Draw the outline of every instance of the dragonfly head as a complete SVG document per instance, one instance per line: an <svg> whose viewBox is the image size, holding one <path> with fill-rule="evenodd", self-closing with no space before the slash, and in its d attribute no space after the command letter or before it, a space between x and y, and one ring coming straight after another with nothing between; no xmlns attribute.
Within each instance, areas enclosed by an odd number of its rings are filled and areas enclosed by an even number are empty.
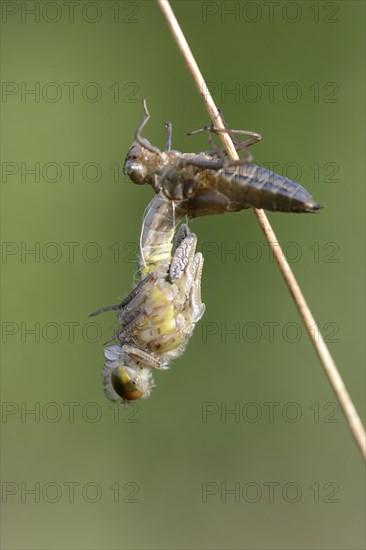
<svg viewBox="0 0 366 550"><path fill-rule="evenodd" d="M132 358L125 354L120 346L114 345L105 349L104 353L107 360L104 365L102 373L105 393L108 398L113 401L117 401L122 399L123 402L129 402L148 397L154 385L151 372L149 368L140 367Z"/></svg>
<svg viewBox="0 0 366 550"><path fill-rule="evenodd" d="M111 383L114 390L123 401L134 401L149 396L152 387L151 378L151 372L147 369L141 368L137 369L132 367L118 366L113 369L111 376Z"/></svg>
<svg viewBox="0 0 366 550"><path fill-rule="evenodd" d="M123 171L132 181L133 183L141 185L144 184L152 184L154 173L158 168L159 160L157 154L148 148L136 142L134 142L128 152L125 161ZM147 144L149 143L146 139Z"/></svg>

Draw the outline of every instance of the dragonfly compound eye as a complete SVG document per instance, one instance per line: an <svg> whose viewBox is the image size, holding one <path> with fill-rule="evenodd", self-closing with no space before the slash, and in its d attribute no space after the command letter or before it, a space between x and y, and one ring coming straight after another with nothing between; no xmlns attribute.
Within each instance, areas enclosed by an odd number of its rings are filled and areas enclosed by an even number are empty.
<svg viewBox="0 0 366 550"><path fill-rule="evenodd" d="M134 143L129 150L126 157L124 166L123 170L124 174L129 176L132 181L137 184L142 184L146 183L146 177L148 173L146 162L147 159L144 158L144 154L145 150L138 144ZM148 151L145 152L149 153Z"/></svg>
<svg viewBox="0 0 366 550"><path fill-rule="evenodd" d="M151 373L146 369L140 369L138 370L134 368L122 366L118 366L113 369L111 376L111 381L114 391L125 401L134 401L149 396L152 384L151 383Z"/></svg>
<svg viewBox="0 0 366 550"><path fill-rule="evenodd" d="M159 168L161 161L161 156L157 155L156 151L151 150L152 147L148 140L144 140L146 144L145 147L135 142L128 151L123 168L123 173L129 177L134 184L148 184L153 185L155 181L155 173Z"/></svg>
<svg viewBox="0 0 366 550"><path fill-rule="evenodd" d="M127 158L124 167L124 174L128 175L129 178L136 184L142 184L146 183L147 172L146 168L140 161L133 158Z"/></svg>

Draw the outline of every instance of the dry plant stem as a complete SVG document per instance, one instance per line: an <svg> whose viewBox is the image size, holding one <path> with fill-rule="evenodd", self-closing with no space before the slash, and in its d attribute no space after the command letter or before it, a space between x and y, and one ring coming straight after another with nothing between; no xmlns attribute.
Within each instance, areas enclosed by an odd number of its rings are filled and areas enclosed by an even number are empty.
<svg viewBox="0 0 366 550"><path fill-rule="evenodd" d="M265 214L262 210L253 209L255 214L290 292L314 347L346 418L350 429L365 459L366 459L366 437L364 428L330 353L320 332L316 330L317 326L293 273L284 255L273 230ZM192 76L214 126L225 129L219 113L177 20L172 10L168 0L157 0L157 3L165 18L168 26ZM229 156L234 160L238 159L238 155L228 133L220 133L219 136Z"/></svg>

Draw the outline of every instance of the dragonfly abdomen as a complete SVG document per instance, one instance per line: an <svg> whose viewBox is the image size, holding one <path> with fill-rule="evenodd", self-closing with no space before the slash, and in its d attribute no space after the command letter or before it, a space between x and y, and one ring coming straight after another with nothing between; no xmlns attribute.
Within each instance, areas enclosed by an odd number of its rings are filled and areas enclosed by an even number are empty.
<svg viewBox="0 0 366 550"><path fill-rule="evenodd" d="M226 196L230 195L231 200L237 203L271 211L292 212L315 212L321 207L313 198L308 191L299 184L258 165L249 163L231 168L224 168L217 172L218 182L218 189L222 184L225 191Z"/></svg>
<svg viewBox="0 0 366 550"><path fill-rule="evenodd" d="M152 199L147 208L143 221L143 227L140 242L140 251L141 255L140 266L140 273L142 278L158 269L166 272L171 261L171 254L175 229L185 215L185 211L173 202L168 200L163 194L159 193Z"/></svg>

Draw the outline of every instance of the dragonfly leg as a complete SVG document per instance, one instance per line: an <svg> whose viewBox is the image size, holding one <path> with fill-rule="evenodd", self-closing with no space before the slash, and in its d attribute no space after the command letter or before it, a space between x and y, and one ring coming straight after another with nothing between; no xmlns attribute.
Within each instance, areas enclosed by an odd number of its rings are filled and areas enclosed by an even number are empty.
<svg viewBox="0 0 366 550"><path fill-rule="evenodd" d="M148 285L152 286L159 276L153 272L140 282L130 294L119 304L104 307L90 314L89 317L98 315L106 311L113 310L121 310L125 308L136 296L140 294L142 288L144 288Z"/></svg>
<svg viewBox="0 0 366 550"><path fill-rule="evenodd" d="M212 129L218 133L227 132L231 138L235 146L239 149L244 150L251 145L256 143L261 140L261 135L255 132L244 130L234 130L230 129L224 118L222 113L219 108L219 112L225 129L216 128ZM240 141L233 137L234 134L239 134L243 135L250 136L248 140Z"/></svg>
<svg viewBox="0 0 366 550"><path fill-rule="evenodd" d="M152 354L145 351L138 347L134 345L124 344L122 347L122 351L137 361L143 363L144 368L145 367L155 368L159 369L164 368L165 364L159 358Z"/></svg>
<svg viewBox="0 0 366 550"><path fill-rule="evenodd" d="M142 306L141 308L126 312L121 312L118 319L121 326L118 331L119 337L121 338L132 332L138 323L139 325L146 313L145 309Z"/></svg>
<svg viewBox="0 0 366 550"><path fill-rule="evenodd" d="M152 272L143 279L119 305L119 309L122 310L128 307L128 309L132 309L135 307L135 303L132 307L131 303L135 298L148 293L151 289L157 280L159 276L156 272Z"/></svg>
<svg viewBox="0 0 366 550"><path fill-rule="evenodd" d="M241 151L244 153L244 157L236 161L229 161L229 165L242 164L246 162L251 162L253 158L251 154L247 149L250 146L256 143L261 140L261 135L256 133L244 130L239 130L223 129L214 127L210 127L210 132L218 134L219 133L228 133L233 142L235 147L237 151ZM250 136L248 139L241 141L235 138L233 134L240 134Z"/></svg>
<svg viewBox="0 0 366 550"><path fill-rule="evenodd" d="M113 336L103 343L103 346L105 346L113 341L118 338L118 333L115 333Z"/></svg>
<svg viewBox="0 0 366 550"><path fill-rule="evenodd" d="M235 145L236 145L240 148L248 142L248 146L257 142L261 140L261 135L257 133L251 131L243 130L237 130L226 128L221 128L213 126L205 126L197 130L193 131L187 133L188 136L194 135L198 133L204 132L215 133L215 134L222 133L228 133L232 139ZM238 134L250 136L250 139L242 141L240 141L231 136L234 134ZM214 144L212 148L216 148L218 146L212 141L212 137L209 141L210 145Z"/></svg>
<svg viewBox="0 0 366 550"><path fill-rule="evenodd" d="M144 117L142 121L137 129L135 134L135 138L136 142L147 149L151 152L155 153L160 154L160 150L156 147L155 147L146 139L142 137L141 133L150 118L150 114L148 111L146 101L145 99L142 100L144 111Z"/></svg>
<svg viewBox="0 0 366 550"><path fill-rule="evenodd" d="M134 313L129 312L126 314L122 314L124 323L122 329L119 329L113 334L114 335L102 344L105 345L111 342L116 339L122 340L123 342L125 336L131 333L137 324L145 317L146 313L144 310L140 309L133 312Z"/></svg>
<svg viewBox="0 0 366 550"><path fill-rule="evenodd" d="M247 163L252 161L253 157L251 153L246 149L251 145L257 143L262 137L258 134L251 132L236 130L230 130L229 133L232 140L237 151L241 151L244 153L244 157L237 160L230 160L227 155L227 153L223 148L218 148L216 144L214 150L203 153L214 158L211 160L203 159L199 157L190 159L180 160L185 164L210 169L219 169L223 167L239 165ZM234 138L231 134L231 132L236 133L244 133L251 136L249 139L241 141ZM208 129L213 133L225 133L226 130L213 127Z"/></svg>
<svg viewBox="0 0 366 550"><path fill-rule="evenodd" d="M243 158L236 160L231 160L228 162L228 166L233 166L247 163L253 161L253 155L248 151L248 147L256 143L261 140L261 135L256 133L243 130L227 130L232 140L237 151L242 151L244 155ZM242 134L250 136L248 139L242 141L238 140L234 137L234 134ZM215 129L215 133L225 132L225 130Z"/></svg>
<svg viewBox="0 0 366 550"><path fill-rule="evenodd" d="M145 306L146 300L150 295L155 283L158 279L157 273L151 273L155 277L147 276L130 295L130 297L133 293L133 299L123 306L117 318L122 326L122 332L125 333L129 332L133 329L135 324L138 323L145 314Z"/></svg>
<svg viewBox="0 0 366 550"><path fill-rule="evenodd" d="M172 142L172 123L169 121L168 120L165 124L166 136L166 144L165 151L169 152L170 150L171 152Z"/></svg>
<svg viewBox="0 0 366 550"><path fill-rule="evenodd" d="M206 132L209 144L210 145L212 150L210 152L211 154L221 158L226 156L227 155L225 149L221 148L218 147L218 146L213 139L211 134L213 133L212 131L212 127L208 126L204 126L204 127L198 130L190 132L187 133L188 136L194 135L194 134L202 132Z"/></svg>
<svg viewBox="0 0 366 550"><path fill-rule="evenodd" d="M116 310L120 308L120 306L118 303L117 305L113 305L104 307L99 309L96 311L92 312L89 316L90 317L96 316L107 311L112 310Z"/></svg>
<svg viewBox="0 0 366 550"><path fill-rule="evenodd" d="M190 165L205 169L217 170L225 167L245 164L252 161L252 156L247 149L248 146L257 142L260 138L258 140L258 134L247 140L241 141L232 138L235 147L237 151L242 150L245 156L237 160L230 160L225 149L219 148L218 149L215 143L215 150L203 152L206 155L212 157L212 160L201 158L198 154L196 158L186 159L181 159L180 162L183 165ZM224 132L226 131L214 127L211 132L218 133L218 131Z"/></svg>
<svg viewBox="0 0 366 550"><path fill-rule="evenodd" d="M244 154L244 158L236 161L229 161L229 166L243 164L252 160L252 155L248 152L247 148L261 140L261 135L257 133L245 130L233 130L229 128L220 110L219 110L224 127L225 128L219 128L212 125L210 126L206 126L198 130L189 133L188 135L195 134L204 131L217 134L222 133L228 133L235 146L236 150L241 150ZM216 143L213 147L213 141L212 138L208 140L215 153L217 152L220 157L222 149L218 149ZM235 134L245 135L250 137L248 139L241 141L235 138Z"/></svg>

